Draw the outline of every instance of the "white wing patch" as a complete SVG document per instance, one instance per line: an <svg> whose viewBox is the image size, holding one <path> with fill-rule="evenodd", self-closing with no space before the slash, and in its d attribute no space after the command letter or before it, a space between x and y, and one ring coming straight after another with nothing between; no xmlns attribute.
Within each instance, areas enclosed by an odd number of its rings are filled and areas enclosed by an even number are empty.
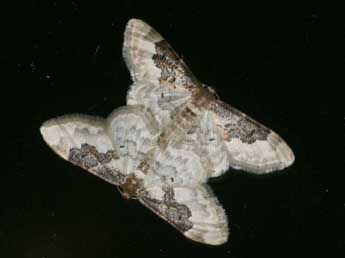
<svg viewBox="0 0 345 258"><path fill-rule="evenodd" d="M139 81L133 84L128 92L127 97L127 105L142 105L151 110L159 124L159 128L163 129L167 127L171 122L174 117L178 112L180 107L184 106L188 101L191 97L189 93L185 89L181 88L172 89L173 87L158 85L149 82Z"/></svg>
<svg viewBox="0 0 345 258"><path fill-rule="evenodd" d="M64 116L54 119L49 120L42 125L41 129L41 133L43 136L45 141L61 156L65 159L67 159L69 154L69 150L74 147L80 148L82 144L88 142L93 145L98 147L100 152L105 152L112 149L112 144L105 132L104 121L100 118L82 115L67 115L69 116Z"/></svg>
<svg viewBox="0 0 345 258"><path fill-rule="evenodd" d="M155 158L152 169L154 174L158 175L164 183L165 185L176 186L186 186L191 187L196 186L207 181L208 176L207 171L203 165L200 157L192 150L177 148L171 145L164 151L159 151Z"/></svg>
<svg viewBox="0 0 345 258"><path fill-rule="evenodd" d="M203 154L207 160L208 169L211 177L215 177L220 175L228 170L229 166L230 160L229 154L227 150L227 147L220 133L218 128L214 122L213 118L213 114L207 111L206 111L200 123L200 128L197 134L197 141L201 141L202 145Z"/></svg>
<svg viewBox="0 0 345 258"><path fill-rule="evenodd" d="M123 159L122 168L123 173L128 174L132 173L135 169L145 157L147 153L153 150L156 146L158 136L158 130L157 123L152 114L141 106L126 106L116 109L108 118L108 133L113 143L113 147L116 152Z"/></svg>
<svg viewBox="0 0 345 258"><path fill-rule="evenodd" d="M143 80L151 82L158 83L160 75L160 69L155 66L153 58L152 58L155 53L156 55L155 43L161 41L163 38L146 23L136 19L131 19L127 24L124 36L123 51L123 55L126 62L128 68L134 81L141 81Z"/></svg>
<svg viewBox="0 0 345 258"><path fill-rule="evenodd" d="M288 166L292 164L294 160L294 156L287 145L277 134L272 131L268 136L267 141L258 141L252 144L243 143L238 139L232 139L227 145L232 158L231 164L232 168L245 170L254 173L261 174L283 169Z"/></svg>

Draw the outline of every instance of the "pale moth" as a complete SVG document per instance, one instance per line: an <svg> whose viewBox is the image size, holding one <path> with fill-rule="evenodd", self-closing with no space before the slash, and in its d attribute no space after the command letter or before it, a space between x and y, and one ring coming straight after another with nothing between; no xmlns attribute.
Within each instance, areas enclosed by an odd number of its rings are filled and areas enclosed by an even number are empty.
<svg viewBox="0 0 345 258"><path fill-rule="evenodd" d="M290 148L276 133L229 105L219 100L213 89L199 82L183 61L157 32L142 20L132 19L127 24L124 36L123 55L133 80L127 95L127 106L115 109L106 119L83 115L67 115L49 120L42 125L41 132L46 143L61 157L83 168L106 181L119 187L124 197L136 199L159 216L168 222L188 238L205 244L220 245L227 241L229 233L227 217L223 208L206 182L211 177L217 177L232 168L239 169L257 174L264 174L287 167L293 163L294 155Z"/></svg>

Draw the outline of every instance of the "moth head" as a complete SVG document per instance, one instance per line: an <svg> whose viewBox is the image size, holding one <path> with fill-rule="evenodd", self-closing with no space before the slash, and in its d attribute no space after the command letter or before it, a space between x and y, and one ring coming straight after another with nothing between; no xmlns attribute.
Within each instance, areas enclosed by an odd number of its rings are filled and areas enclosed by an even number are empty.
<svg viewBox="0 0 345 258"><path fill-rule="evenodd" d="M205 89L213 96L217 99L219 99L219 97L214 88L208 85L204 84L202 84L202 87Z"/></svg>

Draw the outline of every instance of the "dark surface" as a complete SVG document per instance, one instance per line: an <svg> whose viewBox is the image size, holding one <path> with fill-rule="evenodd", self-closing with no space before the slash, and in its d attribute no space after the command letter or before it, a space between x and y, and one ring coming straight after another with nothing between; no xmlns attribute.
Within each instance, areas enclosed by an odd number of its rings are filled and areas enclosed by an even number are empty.
<svg viewBox="0 0 345 258"><path fill-rule="evenodd" d="M131 1L123 3L114 0L109 3L86 4L81 1L68 1L63 4L56 1L27 1L17 6L2 33L1 62L12 70L2 69L2 126L5 130L0 181L1 185L0 232L0 257L137 257L141 256L164 257L298 257L304 255L331 257L344 255L345 241L345 220L344 167L344 112L333 96L337 88L344 87L345 51L345 23L342 12L328 11L324 8L280 7L275 6L247 9L223 6L195 5L188 6L171 3L167 7L138 5ZM121 50L125 24L132 17L141 18L158 30L184 58L191 69L201 81L214 86L221 98L278 132L289 144L295 152L296 160L293 166L279 173L263 177L253 176L238 171L229 173L220 180L212 181L211 185L228 214L231 227L229 242L220 247L209 247L189 241L167 224L135 201L124 200L115 187L62 160L45 145L39 133L40 124L49 118L68 113L82 113L105 116L115 108L125 104L125 95L131 81L123 60ZM15 87L5 79L12 79L15 70ZM337 111L331 109L331 102L338 106Z"/></svg>

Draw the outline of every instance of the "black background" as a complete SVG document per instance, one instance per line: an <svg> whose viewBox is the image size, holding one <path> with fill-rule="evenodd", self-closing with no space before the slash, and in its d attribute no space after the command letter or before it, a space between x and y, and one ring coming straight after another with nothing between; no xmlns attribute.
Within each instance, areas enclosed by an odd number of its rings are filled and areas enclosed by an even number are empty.
<svg viewBox="0 0 345 258"><path fill-rule="evenodd" d="M21 1L12 11L2 10L6 18L2 25L1 63L3 64L1 83L3 144L2 165L0 173L1 192L0 225L0 257L136 257L141 256L164 257L295 257L307 255L333 257L345 252L345 198L342 175L344 171L344 115L341 97L336 101L336 91L344 87L345 51L345 19L340 9L334 8L277 5L236 7L231 3L226 6L214 1L206 3L182 3L162 1L155 5L142 1L115 1L89 3L85 1ZM293 166L281 172L261 177L236 171L210 183L229 216L231 231L228 243L218 247L205 246L188 240L137 202L124 200L115 187L62 160L45 145L39 133L40 124L49 118L68 113L82 113L105 116L115 108L125 104L125 95L131 81L121 53L125 24L132 17L143 19L159 31L183 57L196 76L203 82L215 87L221 98L278 132L289 144L295 152L296 160Z"/></svg>

